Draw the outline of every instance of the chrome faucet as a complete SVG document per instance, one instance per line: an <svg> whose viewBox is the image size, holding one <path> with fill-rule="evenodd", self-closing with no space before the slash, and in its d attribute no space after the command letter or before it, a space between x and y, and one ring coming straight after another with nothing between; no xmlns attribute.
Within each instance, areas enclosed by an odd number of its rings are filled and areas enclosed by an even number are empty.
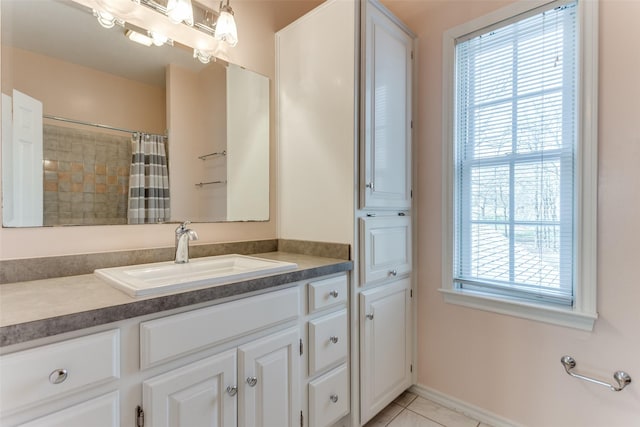
<svg viewBox="0 0 640 427"><path fill-rule="evenodd" d="M186 221L176 228L175 233L175 263L189 263L189 240L198 240L198 234L193 230L186 227L190 224L190 221Z"/></svg>

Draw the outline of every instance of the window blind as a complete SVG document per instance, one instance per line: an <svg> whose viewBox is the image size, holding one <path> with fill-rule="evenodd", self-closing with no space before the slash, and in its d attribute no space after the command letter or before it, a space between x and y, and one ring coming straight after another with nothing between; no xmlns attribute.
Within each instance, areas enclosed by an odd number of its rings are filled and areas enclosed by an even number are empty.
<svg viewBox="0 0 640 427"><path fill-rule="evenodd" d="M539 10L456 41L455 112L454 281L457 288L490 294L565 305L573 304L575 190L577 119L577 35L576 13L577 1L547 10Z"/></svg>

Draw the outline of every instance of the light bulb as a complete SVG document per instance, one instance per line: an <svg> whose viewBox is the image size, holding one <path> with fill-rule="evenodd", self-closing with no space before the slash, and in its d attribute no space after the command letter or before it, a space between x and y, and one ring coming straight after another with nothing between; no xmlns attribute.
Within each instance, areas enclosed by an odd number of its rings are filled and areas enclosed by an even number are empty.
<svg viewBox="0 0 640 427"><path fill-rule="evenodd" d="M169 39L168 37L160 33L152 31L149 31L149 35L152 40L153 44L156 46L161 46L167 43L168 43Z"/></svg>

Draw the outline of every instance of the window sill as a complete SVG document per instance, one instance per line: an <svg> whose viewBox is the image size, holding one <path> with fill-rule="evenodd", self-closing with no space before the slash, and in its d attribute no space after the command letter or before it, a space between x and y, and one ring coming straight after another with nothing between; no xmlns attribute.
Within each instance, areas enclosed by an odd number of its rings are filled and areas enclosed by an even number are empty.
<svg viewBox="0 0 640 427"><path fill-rule="evenodd" d="M574 328L587 331L592 331L597 317L597 313L593 313L581 312L574 308L560 308L542 305L509 299L487 297L473 292L440 288L439 291L443 293L445 302L472 308L548 323L561 326Z"/></svg>

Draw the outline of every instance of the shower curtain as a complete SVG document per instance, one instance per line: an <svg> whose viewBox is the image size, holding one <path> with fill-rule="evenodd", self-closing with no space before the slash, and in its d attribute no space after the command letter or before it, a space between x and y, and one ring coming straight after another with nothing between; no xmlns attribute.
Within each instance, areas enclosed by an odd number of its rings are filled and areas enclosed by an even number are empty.
<svg viewBox="0 0 640 427"><path fill-rule="evenodd" d="M168 221L170 217L170 203L168 170L164 136L135 133L132 137L132 162L130 168L128 213L128 224L156 223Z"/></svg>

